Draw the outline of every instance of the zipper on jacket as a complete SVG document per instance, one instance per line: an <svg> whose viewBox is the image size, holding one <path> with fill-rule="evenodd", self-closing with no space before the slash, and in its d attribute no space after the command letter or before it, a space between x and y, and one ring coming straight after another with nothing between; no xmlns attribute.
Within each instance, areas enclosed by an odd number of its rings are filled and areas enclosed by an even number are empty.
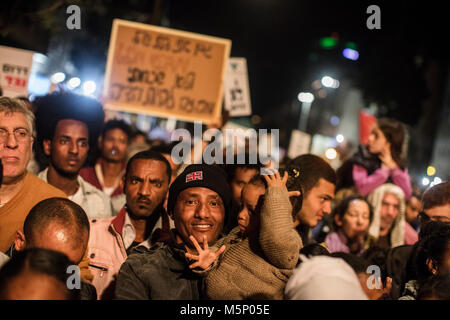
<svg viewBox="0 0 450 320"><path fill-rule="evenodd" d="M100 277L103 277L104 272L108 271L108 268L103 267L94 265L93 264L89 264L89 266L94 268L99 269L101 270Z"/></svg>

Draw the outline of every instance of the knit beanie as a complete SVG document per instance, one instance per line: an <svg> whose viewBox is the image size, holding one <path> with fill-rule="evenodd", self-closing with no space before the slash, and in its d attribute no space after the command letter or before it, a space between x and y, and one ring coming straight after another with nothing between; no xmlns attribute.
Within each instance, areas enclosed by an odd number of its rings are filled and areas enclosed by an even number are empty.
<svg viewBox="0 0 450 320"><path fill-rule="evenodd" d="M224 203L225 213L225 222L226 220L231 208L231 191L227 181L226 173L223 169L216 165L198 164L192 164L185 168L185 170L179 175L177 177L170 186L167 207L167 211L170 215L174 209L178 195L184 190L188 188L198 187L202 187L210 189L218 193Z"/></svg>

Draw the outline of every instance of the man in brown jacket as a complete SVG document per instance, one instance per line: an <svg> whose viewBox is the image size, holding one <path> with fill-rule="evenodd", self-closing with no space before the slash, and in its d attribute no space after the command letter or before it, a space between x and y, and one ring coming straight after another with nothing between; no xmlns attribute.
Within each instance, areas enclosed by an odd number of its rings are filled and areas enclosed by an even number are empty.
<svg viewBox="0 0 450 320"><path fill-rule="evenodd" d="M0 252L6 252L13 242L16 230L21 230L26 216L32 207L40 201L52 197L67 197L62 191L44 182L31 173L27 172L26 168L30 159L35 135L34 118L34 114L19 100L6 97L0 97L0 159L3 165L3 180L0 189Z"/></svg>

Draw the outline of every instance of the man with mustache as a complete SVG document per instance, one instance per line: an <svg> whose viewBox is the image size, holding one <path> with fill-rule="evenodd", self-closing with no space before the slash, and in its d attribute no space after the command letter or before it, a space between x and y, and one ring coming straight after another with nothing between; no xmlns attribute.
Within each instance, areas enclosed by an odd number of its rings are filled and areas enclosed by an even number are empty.
<svg viewBox="0 0 450 320"><path fill-rule="evenodd" d="M88 246L89 247L90 269L94 275L93 285L96 287L98 299L109 299L113 297L116 276L120 267L127 257L132 248L145 241L144 245L149 247L151 240L159 240L157 236L162 236L164 230L167 235L170 228L169 220L163 206L169 186L171 171L170 165L164 156L158 152L147 150L136 154L127 163L125 174L120 183L120 187L124 190L126 197L126 204L116 217L91 221L91 233Z"/></svg>
<svg viewBox="0 0 450 320"><path fill-rule="evenodd" d="M388 249L406 244L411 245L418 241L418 237L417 232L405 221L405 199L403 190L399 187L391 183L387 183L377 188L368 196L368 200L374 208L374 216L369 228L369 246L376 246Z"/></svg>
<svg viewBox="0 0 450 320"><path fill-rule="evenodd" d="M150 249L140 246L136 247L133 252L124 263L119 272L115 294L115 299L147 300L199 300L201 296L200 290L202 277L191 270L189 266L192 262L186 257L186 253L198 254L195 246L191 239L194 237L198 243L202 244L204 249L209 246L220 247L224 238L218 239L222 232L226 217L229 213L231 206L231 194L226 178L226 173L219 167L215 165L195 164L187 167L175 180L170 186L167 210L169 215L174 220L175 228L170 231L170 240L165 243L158 243ZM212 251L218 254L224 251L214 249Z"/></svg>
<svg viewBox="0 0 450 320"><path fill-rule="evenodd" d="M83 179L79 173L87 158L90 147L96 142L104 120L104 112L101 104L92 98L70 93L59 93L48 95L41 98L37 98L34 103L37 110L36 114L38 133L38 140L42 142L44 152L49 158L49 164L47 168L39 173L38 177L65 192L69 199L81 206L86 213L89 219L110 217L112 213L111 202L107 195Z"/></svg>
<svg viewBox="0 0 450 320"><path fill-rule="evenodd" d="M124 173L125 169L128 148L130 140L131 130L130 126L122 120L113 119L106 122L98 143L99 150L101 155L94 166L81 169L80 176L85 180L104 192L111 200L115 214L123 207L125 200L120 182Z"/></svg>

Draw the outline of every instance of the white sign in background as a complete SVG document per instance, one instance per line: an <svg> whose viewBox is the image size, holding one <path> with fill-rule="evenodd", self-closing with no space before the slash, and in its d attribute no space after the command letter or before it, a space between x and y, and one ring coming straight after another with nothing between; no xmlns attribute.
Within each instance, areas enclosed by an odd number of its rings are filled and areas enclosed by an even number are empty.
<svg viewBox="0 0 450 320"><path fill-rule="evenodd" d="M26 50L13 48L4 46L0 46L0 85L3 91L3 95L11 97L24 96L28 96L28 81L31 71L34 52Z"/></svg>
<svg viewBox="0 0 450 320"><path fill-rule="evenodd" d="M231 117L244 116L251 115L252 111L251 110L250 94L248 76L246 58L229 58L226 73L224 88L225 109L229 111Z"/></svg>
<svg viewBox="0 0 450 320"><path fill-rule="evenodd" d="M293 130L291 136L290 142L288 150L288 157L292 159L303 154L305 154L309 153L310 149L311 139L311 135L308 134L298 130Z"/></svg>

